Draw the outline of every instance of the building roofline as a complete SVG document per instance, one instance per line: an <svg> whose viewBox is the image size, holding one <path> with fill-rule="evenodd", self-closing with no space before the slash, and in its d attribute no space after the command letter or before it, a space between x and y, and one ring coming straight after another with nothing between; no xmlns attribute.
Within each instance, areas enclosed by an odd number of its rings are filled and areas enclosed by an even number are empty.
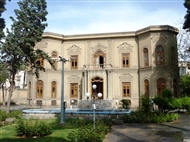
<svg viewBox="0 0 190 142"><path fill-rule="evenodd" d="M67 41L68 40L75 40L90 39L94 39L111 38L132 37L140 35L148 32L161 31L170 31L175 33L178 34L179 30L176 28L172 26L168 25L152 25L154 26L149 26L136 31L120 32L101 33L84 34L68 35L64 35L56 33L50 32L44 32L42 36L45 38L53 38L55 39Z"/></svg>

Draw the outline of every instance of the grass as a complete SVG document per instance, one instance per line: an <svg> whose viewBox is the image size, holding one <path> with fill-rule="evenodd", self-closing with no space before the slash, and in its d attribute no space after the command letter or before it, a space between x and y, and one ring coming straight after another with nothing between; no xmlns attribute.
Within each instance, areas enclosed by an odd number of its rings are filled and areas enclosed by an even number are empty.
<svg viewBox="0 0 190 142"><path fill-rule="evenodd" d="M72 123L72 127L68 124L64 126L60 126L59 124L55 125L57 123L51 123L56 126L53 127L53 133L51 135L44 137L33 138L17 137L16 134L16 124L8 125L0 127L0 142L32 142L66 142L68 141L67 136L71 131L74 131L78 129L76 124L75 127ZM48 121L52 122L58 120L48 120Z"/></svg>

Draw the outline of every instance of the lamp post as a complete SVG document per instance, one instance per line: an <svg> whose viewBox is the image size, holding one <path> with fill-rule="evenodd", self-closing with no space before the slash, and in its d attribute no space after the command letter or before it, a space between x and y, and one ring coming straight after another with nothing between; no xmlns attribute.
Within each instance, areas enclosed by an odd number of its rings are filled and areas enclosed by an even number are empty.
<svg viewBox="0 0 190 142"><path fill-rule="evenodd" d="M117 110L118 101L117 99L116 102L116 108Z"/></svg>
<svg viewBox="0 0 190 142"><path fill-rule="evenodd" d="M71 110L73 108L74 100L71 100Z"/></svg>
<svg viewBox="0 0 190 142"><path fill-rule="evenodd" d="M65 110L64 95L64 63L70 60L67 60L64 58L60 56L59 55L60 60L62 63L62 82L61 97L61 119L60 123L62 126L65 122Z"/></svg>
<svg viewBox="0 0 190 142"><path fill-rule="evenodd" d="M95 120L96 122L95 117L95 112L96 108L95 101L95 96L96 94L95 89L97 88L96 84L93 84L92 87L94 89L93 93L94 91L93 96L93 102L92 106L93 110L93 116L94 128L95 130ZM102 93L98 93L98 98L101 98L102 97ZM88 93L86 93L87 100L89 98L90 94Z"/></svg>

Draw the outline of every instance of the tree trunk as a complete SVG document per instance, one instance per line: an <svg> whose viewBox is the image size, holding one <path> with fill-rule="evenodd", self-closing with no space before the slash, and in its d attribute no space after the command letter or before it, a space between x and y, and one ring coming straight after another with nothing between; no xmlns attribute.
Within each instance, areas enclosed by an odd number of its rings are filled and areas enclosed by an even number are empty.
<svg viewBox="0 0 190 142"><path fill-rule="evenodd" d="M24 69L24 73L23 82L23 90L25 87L26 75L26 71Z"/></svg>
<svg viewBox="0 0 190 142"><path fill-rule="evenodd" d="M2 97L3 105L5 108L5 92L4 83L2 83Z"/></svg>
<svg viewBox="0 0 190 142"><path fill-rule="evenodd" d="M6 113L9 113L10 111L11 97L12 97L13 89L13 85L10 85L8 98L7 102L7 106Z"/></svg>

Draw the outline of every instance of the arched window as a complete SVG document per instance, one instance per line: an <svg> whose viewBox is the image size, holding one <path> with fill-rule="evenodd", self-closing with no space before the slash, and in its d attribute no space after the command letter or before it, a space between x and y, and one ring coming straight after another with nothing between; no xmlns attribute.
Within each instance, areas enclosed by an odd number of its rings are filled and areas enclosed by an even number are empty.
<svg viewBox="0 0 190 142"><path fill-rule="evenodd" d="M55 51L53 51L51 55L52 59L53 59L57 59L57 52ZM55 68L56 70L57 68L57 62L54 60L53 61Z"/></svg>
<svg viewBox="0 0 190 142"><path fill-rule="evenodd" d="M144 67L145 67L149 66L149 62L148 49L146 48L143 49L144 59Z"/></svg>
<svg viewBox="0 0 190 142"><path fill-rule="evenodd" d="M157 81L157 94L162 95L162 92L165 88L166 90L166 80L163 78L158 78Z"/></svg>
<svg viewBox="0 0 190 142"><path fill-rule="evenodd" d="M100 69L104 68L105 60L105 53L100 49L99 49L95 52L94 57L94 66L95 64L94 68L100 68Z"/></svg>
<svg viewBox="0 0 190 142"><path fill-rule="evenodd" d="M156 48L155 52L156 54L156 65L164 65L165 60L164 53L164 49L162 45L157 45Z"/></svg>
<svg viewBox="0 0 190 142"><path fill-rule="evenodd" d="M148 97L149 97L149 82L146 78L144 81L144 95Z"/></svg>
<svg viewBox="0 0 190 142"><path fill-rule="evenodd" d="M56 84L56 82L54 80L51 84L51 98L56 98L57 89Z"/></svg>
<svg viewBox="0 0 190 142"><path fill-rule="evenodd" d="M43 68L44 66L44 60L41 56L39 59L38 57L37 63L41 65Z"/></svg>
<svg viewBox="0 0 190 142"><path fill-rule="evenodd" d="M43 98L43 81L42 80L38 80L36 83L36 98Z"/></svg>

